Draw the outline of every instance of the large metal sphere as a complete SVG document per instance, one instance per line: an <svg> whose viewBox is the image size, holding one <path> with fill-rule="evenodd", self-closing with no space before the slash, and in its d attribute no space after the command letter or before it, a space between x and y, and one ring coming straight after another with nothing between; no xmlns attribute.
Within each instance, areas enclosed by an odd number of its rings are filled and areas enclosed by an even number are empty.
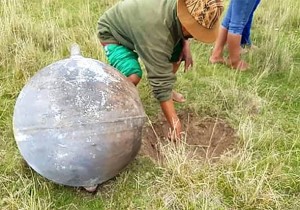
<svg viewBox="0 0 300 210"><path fill-rule="evenodd" d="M22 90L16 102L13 119L14 134L20 152L28 164L37 172L43 176L57 183L72 186L92 186L103 182L117 175L138 153L141 143L141 134L143 125L145 121L145 113L136 89L126 78L110 66L96 60L82 57L79 52L79 48L75 46L72 51L72 56L68 59L62 60L49 65L34 75Z"/></svg>

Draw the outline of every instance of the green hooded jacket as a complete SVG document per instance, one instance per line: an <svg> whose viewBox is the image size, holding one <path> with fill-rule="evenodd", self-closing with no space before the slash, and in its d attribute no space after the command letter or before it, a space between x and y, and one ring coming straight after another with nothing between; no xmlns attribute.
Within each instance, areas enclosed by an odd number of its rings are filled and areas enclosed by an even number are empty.
<svg viewBox="0 0 300 210"><path fill-rule="evenodd" d="M154 95L160 102L169 100L171 96L173 85L176 80L176 76L173 72L173 66L170 60L175 46L180 40L184 39L180 23L177 17L177 4L176 0L124 0L119 2L114 6L105 12L100 18L98 22L98 37L102 43L115 43L120 44L132 50L135 50L144 64L147 72L147 76L153 91Z"/></svg>

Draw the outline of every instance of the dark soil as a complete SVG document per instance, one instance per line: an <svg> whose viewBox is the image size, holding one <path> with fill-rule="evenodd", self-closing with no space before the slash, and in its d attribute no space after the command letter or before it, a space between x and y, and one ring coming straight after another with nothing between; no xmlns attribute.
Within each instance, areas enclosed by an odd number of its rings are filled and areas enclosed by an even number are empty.
<svg viewBox="0 0 300 210"><path fill-rule="evenodd" d="M179 114L179 117L186 133L186 137L182 141L186 141L186 145L193 156L196 157L208 159L215 159L219 157L226 152L232 149L237 138L236 134L234 129L227 124L224 120L213 118L201 118L195 114L188 112L182 113L184 114ZM149 157L154 160L163 160L163 154L161 154L160 148L158 143L162 143L160 145L168 144L170 140L166 138L168 134L169 128L168 124L163 116L160 115L156 122L147 123L147 124L143 131L142 146L140 153L140 155Z"/></svg>

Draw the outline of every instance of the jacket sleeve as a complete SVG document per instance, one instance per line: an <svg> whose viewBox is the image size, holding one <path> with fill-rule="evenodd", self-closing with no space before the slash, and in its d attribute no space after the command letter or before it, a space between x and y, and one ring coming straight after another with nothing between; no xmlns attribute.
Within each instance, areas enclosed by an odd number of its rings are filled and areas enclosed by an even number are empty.
<svg viewBox="0 0 300 210"><path fill-rule="evenodd" d="M172 47L152 45L148 43L149 44L136 47L136 50L144 64L147 72L147 77L152 88L153 93L156 99L161 102L169 100L171 97L173 86L176 80L176 76L173 72L173 64L169 61L172 53Z"/></svg>

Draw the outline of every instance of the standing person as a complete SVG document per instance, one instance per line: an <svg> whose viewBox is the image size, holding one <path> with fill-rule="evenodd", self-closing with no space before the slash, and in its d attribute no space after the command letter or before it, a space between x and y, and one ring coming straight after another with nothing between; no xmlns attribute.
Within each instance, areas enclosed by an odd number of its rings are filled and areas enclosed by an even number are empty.
<svg viewBox="0 0 300 210"><path fill-rule="evenodd" d="M243 31L255 6L256 0L231 0L225 17L223 20L222 25L211 56L209 61L212 63L226 63L231 67L238 70L242 71L246 70L249 66L245 61L241 60L240 53L240 48L242 36ZM229 54L227 61L224 60L223 53L224 47L227 42Z"/></svg>
<svg viewBox="0 0 300 210"><path fill-rule="evenodd" d="M103 14L98 21L98 37L105 50L109 63L127 77L133 84L137 85L142 77L142 71L138 59L139 56L144 64L147 72L147 76L153 91L154 95L159 102L162 110L173 132L171 136L180 137L182 130L181 124L178 117L175 109L173 100L182 102L184 99L182 95L173 91L173 86L175 82L176 78L175 74L181 62L185 60L185 71L193 64L193 62L188 42L188 38L194 38L201 42L210 43L214 42L217 36L219 27L219 18L223 10L222 0L125 0L119 2Z"/></svg>
<svg viewBox="0 0 300 210"><path fill-rule="evenodd" d="M252 49L250 48L255 48L251 41L251 30L253 19L254 13L258 6L260 2L260 0L256 0L254 7L251 13L247 23L244 28L242 35L241 42L241 47L243 48L247 48L245 47Z"/></svg>

